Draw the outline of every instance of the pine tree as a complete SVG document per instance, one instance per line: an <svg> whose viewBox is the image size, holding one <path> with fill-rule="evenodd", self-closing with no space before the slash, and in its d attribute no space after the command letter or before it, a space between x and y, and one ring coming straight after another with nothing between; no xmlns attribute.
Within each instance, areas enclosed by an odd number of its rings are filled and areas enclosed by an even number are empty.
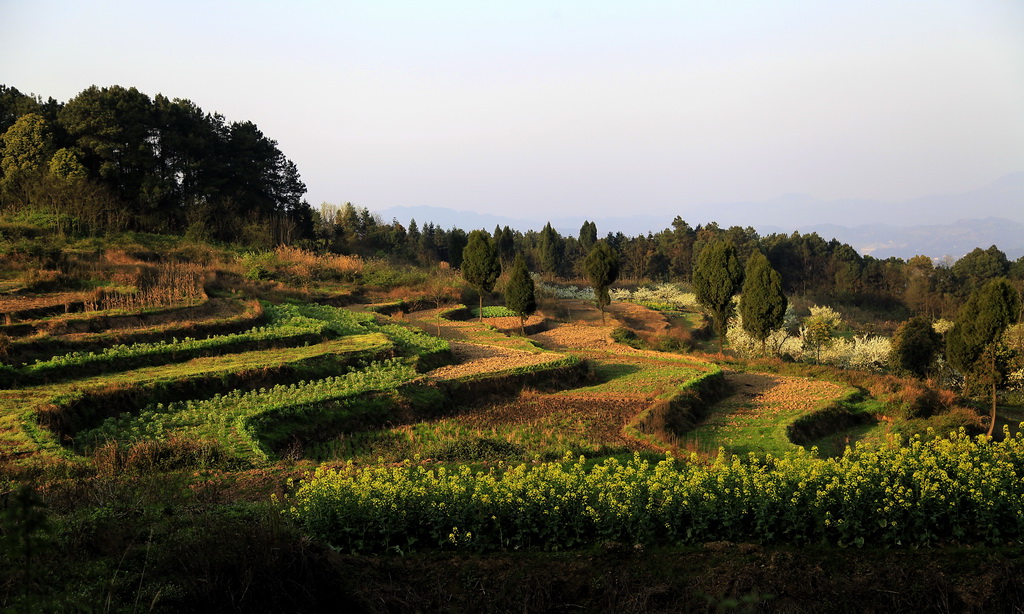
<svg viewBox="0 0 1024 614"><path fill-rule="evenodd" d="M535 284L531 277L522 254L517 254L514 261L508 283L505 290L505 306L519 315L521 322L521 332L525 337L525 320L536 311Z"/></svg>
<svg viewBox="0 0 1024 614"><path fill-rule="evenodd" d="M783 294L781 276L771 266L767 258L759 251L754 251L748 261L745 272L740 303L740 312L743 329L753 338L761 342L761 354L765 353L766 338L775 330L782 326L787 305L787 297Z"/></svg>
<svg viewBox="0 0 1024 614"><path fill-rule="evenodd" d="M608 289L617 278L619 271L619 258L617 252L603 240L596 243L584 261L584 270L594 290L597 305L601 311L603 326L605 323L605 308L611 301Z"/></svg>
<svg viewBox="0 0 1024 614"><path fill-rule="evenodd" d="M693 287L698 301L711 315L718 338L719 352L723 352L723 340L727 332L728 320L733 311L732 298L740 288L743 276L743 272L734 247L726 241L715 239L700 251L693 273Z"/></svg>
<svg viewBox="0 0 1024 614"><path fill-rule="evenodd" d="M560 271L563 254L563 239L550 223L546 223L540 234L539 257L540 266L545 273L553 274L557 275Z"/></svg>
<svg viewBox="0 0 1024 614"><path fill-rule="evenodd" d="M579 243L584 252L588 252L597 241L597 229L596 222L584 221L579 234Z"/></svg>
<svg viewBox="0 0 1024 614"><path fill-rule="evenodd" d="M474 230L469 235L467 243L462 253L462 264L461 268L463 279L477 290L479 294L479 316L482 321L482 308L483 294L492 290L497 279L501 272L501 268L497 253L486 231L480 230Z"/></svg>

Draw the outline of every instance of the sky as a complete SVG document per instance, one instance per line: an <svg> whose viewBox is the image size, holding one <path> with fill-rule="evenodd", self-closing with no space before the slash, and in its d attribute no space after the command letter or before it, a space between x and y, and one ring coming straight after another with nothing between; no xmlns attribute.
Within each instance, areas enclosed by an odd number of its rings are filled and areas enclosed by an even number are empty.
<svg viewBox="0 0 1024 614"><path fill-rule="evenodd" d="M926 195L965 192L1024 169L1024 3L1020 0L840 0L510 1L192 1L0 0L0 83L65 102L90 85L136 87L144 93L187 99L232 121L253 120L299 168L310 204L351 202L372 209L424 205L521 217L567 215L687 214L723 203L770 200L794 192L822 199L874 199L895 202Z"/></svg>

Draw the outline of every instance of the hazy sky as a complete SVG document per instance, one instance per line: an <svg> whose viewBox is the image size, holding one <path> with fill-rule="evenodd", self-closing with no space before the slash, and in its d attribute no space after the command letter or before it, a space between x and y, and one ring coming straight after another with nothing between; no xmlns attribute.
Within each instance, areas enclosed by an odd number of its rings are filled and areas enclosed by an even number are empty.
<svg viewBox="0 0 1024 614"><path fill-rule="evenodd" d="M0 0L0 83L65 101L92 84L134 86L146 93L186 99L233 120L253 120L299 167L311 204L349 201L375 210L398 205L429 205L521 216L592 212L595 217L636 212L686 214L705 203L771 199L791 191L823 198L873 198L895 201L925 195L969 190L1024 167L1024 0L582 1L258 1L101 2L89 0Z"/></svg>

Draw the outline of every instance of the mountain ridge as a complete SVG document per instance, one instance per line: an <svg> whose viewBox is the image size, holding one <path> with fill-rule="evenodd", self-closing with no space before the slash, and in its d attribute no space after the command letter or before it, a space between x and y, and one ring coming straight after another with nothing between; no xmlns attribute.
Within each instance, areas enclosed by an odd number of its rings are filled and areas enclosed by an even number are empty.
<svg viewBox="0 0 1024 614"><path fill-rule="evenodd" d="M685 208L677 214L693 226L715 222L724 228L735 225L756 228L761 235L774 233L815 232L827 240L835 239L853 246L859 253L880 258L897 257L905 259L920 254L938 259L947 256L958 258L975 248L996 245L1012 259L1024 256L1024 175L1023 171L1002 176L984 187L955 194L924 196L897 203L858 199L824 201L805 194L789 193L769 201L728 203ZM431 222L445 228L457 226L466 230L481 228L491 231L498 224L522 231L539 230L548 222L563 235L576 236L583 222L588 220L597 223L599 236L618 231L631 236L669 229L676 214L641 213L631 216L604 216L563 215L542 220L429 206L400 206L376 211L384 219L396 219L405 224L414 218L419 223Z"/></svg>

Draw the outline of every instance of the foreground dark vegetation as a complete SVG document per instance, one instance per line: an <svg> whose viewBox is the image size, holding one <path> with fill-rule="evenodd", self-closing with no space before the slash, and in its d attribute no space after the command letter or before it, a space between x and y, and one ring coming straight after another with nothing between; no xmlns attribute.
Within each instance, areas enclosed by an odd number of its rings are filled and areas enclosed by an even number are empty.
<svg viewBox="0 0 1024 614"><path fill-rule="evenodd" d="M599 238L589 222L576 237L495 229L492 233L383 222L357 206L308 208L295 169L252 124L230 124L187 103L118 88L91 89L63 105L3 88L0 240L0 493L2 497L0 606L13 611L281 611L339 609L358 611L1015 611L1021 609L1024 449L1020 435L1020 269L993 247L938 266L926 259L876 261L814 235L760 237L747 228L689 227L682 219L655 236ZM215 151L257 162L245 186L205 165ZM125 131L92 133L86 118L109 109ZM744 273L765 283L743 286L738 311L732 308ZM111 154L127 145L136 159Z"/></svg>

